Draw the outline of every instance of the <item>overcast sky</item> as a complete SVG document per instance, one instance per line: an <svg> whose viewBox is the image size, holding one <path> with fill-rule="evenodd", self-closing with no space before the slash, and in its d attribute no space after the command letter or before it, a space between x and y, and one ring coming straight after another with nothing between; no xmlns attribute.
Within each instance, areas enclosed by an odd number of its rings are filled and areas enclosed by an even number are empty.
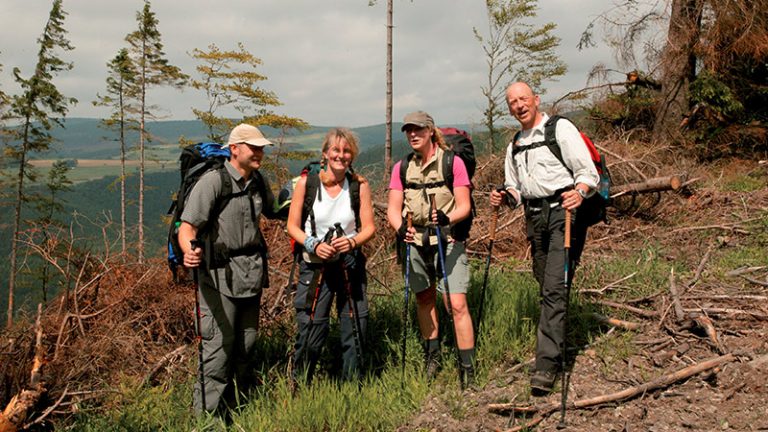
<svg viewBox="0 0 768 432"><path fill-rule="evenodd" d="M188 54L195 48L204 49L213 42L222 50L235 50L239 41L264 64L258 71L269 78L261 86L276 93L284 105L274 111L306 120L312 125L357 127L385 123L386 2L381 0L371 7L366 0L154 0L151 5L157 17L167 59L193 77L195 64ZM485 2L477 0L394 0L394 121L400 121L405 113L422 108L432 114L439 125L479 122L484 104L480 88L486 81L486 59L472 32L473 26L487 33ZM143 8L143 0L64 0L63 7L68 14L64 25L74 49L62 57L74 63L74 69L55 78L62 94L80 100L70 111L69 117L106 117L106 110L91 106L97 92L104 93L107 64L125 44L124 37L137 28L136 13ZM588 72L597 63L613 64L613 55L604 44L582 52L575 48L581 33L593 18L610 6L602 0L541 0L538 22L555 21L561 42L558 52L570 71L557 82L547 84L547 101L586 86ZM11 70L19 66L24 77L31 75L38 47L36 41L42 32L51 7L50 0L3 0L0 4L0 88L7 93L17 93ZM191 107L205 108L204 96L190 89L183 92L151 89L152 102L163 108L168 119L193 119Z"/></svg>

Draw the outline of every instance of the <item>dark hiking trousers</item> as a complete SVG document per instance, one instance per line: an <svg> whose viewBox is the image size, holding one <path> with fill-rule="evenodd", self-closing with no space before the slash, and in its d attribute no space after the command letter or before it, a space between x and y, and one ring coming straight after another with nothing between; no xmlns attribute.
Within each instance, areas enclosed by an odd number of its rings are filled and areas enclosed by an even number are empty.
<svg viewBox="0 0 768 432"><path fill-rule="evenodd" d="M533 273L540 287L540 314L537 333L536 360L535 369L540 371L555 372L560 368L560 352L564 338L563 329L566 307L568 299L564 279L564 241L565 211L558 203L553 207L546 201L540 206L526 204L527 235L530 242L533 261ZM578 222L574 216L571 234L569 276L571 280L583 249L587 228Z"/></svg>
<svg viewBox="0 0 768 432"><path fill-rule="evenodd" d="M244 391L253 379L253 358L259 322L261 292L255 296L244 298L235 298L224 295L207 283L210 279L203 277L199 288L200 298L201 330L200 330L203 353L204 386L205 390L206 407L202 407L201 387L198 379L193 390L193 402L195 411L199 413L203 411L214 412L223 408L234 408L235 391ZM235 389L236 382L239 388Z"/></svg>
<svg viewBox="0 0 768 432"><path fill-rule="evenodd" d="M358 364L354 331L355 320L350 316L350 304L346 293L344 265L350 278L350 286L358 315L359 335L364 356L365 338L368 313L368 303L366 294L367 278L365 270L366 258L358 249L343 256L344 263L340 261L318 264L311 264L300 260L300 274L294 304L296 311L298 330L294 348L292 375L293 380L305 380L310 384L322 350L329 333L331 308L334 298L336 299L336 312L340 322L340 337L342 368L341 376L343 380L354 380L360 378L362 365ZM313 320L310 324L311 303L315 290L308 296L310 282L316 269L323 272Z"/></svg>

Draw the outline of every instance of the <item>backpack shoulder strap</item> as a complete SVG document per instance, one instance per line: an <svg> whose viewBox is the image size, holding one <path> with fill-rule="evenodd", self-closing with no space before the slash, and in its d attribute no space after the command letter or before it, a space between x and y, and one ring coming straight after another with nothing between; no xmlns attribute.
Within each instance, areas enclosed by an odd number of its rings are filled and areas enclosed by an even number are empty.
<svg viewBox="0 0 768 432"><path fill-rule="evenodd" d="M221 165L214 168L219 174L222 187L220 194L217 195L214 200L214 204L212 207L212 211L209 217L209 222L213 217L217 217L232 198L233 194L232 178L231 177L222 163Z"/></svg>
<svg viewBox="0 0 768 432"><path fill-rule="evenodd" d="M443 154L442 173L443 180L450 191L453 193L453 183L454 179L453 174L453 167L455 155L455 152L451 150L444 150Z"/></svg>
<svg viewBox="0 0 768 432"><path fill-rule="evenodd" d="M346 175L349 183L349 189L351 205L355 218L356 229L359 231L361 229L360 210L361 205L360 194L360 183L357 178L353 173L348 172Z"/></svg>
<svg viewBox="0 0 768 432"><path fill-rule="evenodd" d="M400 178L403 189L406 189L406 178L407 170L411 160L414 156L414 153L410 153L404 157L400 162L400 166L399 173Z"/></svg>
<svg viewBox="0 0 768 432"><path fill-rule="evenodd" d="M568 171L573 176L573 172L570 167L566 164L562 155L562 151L556 137L556 126L558 121L562 119L569 121L566 117L555 115L547 119L549 120L545 123L544 134L545 136L544 143L559 161Z"/></svg>
<svg viewBox="0 0 768 432"><path fill-rule="evenodd" d="M301 228L305 225L308 218L309 218L312 230L311 235L316 236L316 228L314 214L312 209L316 198L318 198L320 194L320 180L318 174L309 172L306 176L304 200L302 210L302 215Z"/></svg>

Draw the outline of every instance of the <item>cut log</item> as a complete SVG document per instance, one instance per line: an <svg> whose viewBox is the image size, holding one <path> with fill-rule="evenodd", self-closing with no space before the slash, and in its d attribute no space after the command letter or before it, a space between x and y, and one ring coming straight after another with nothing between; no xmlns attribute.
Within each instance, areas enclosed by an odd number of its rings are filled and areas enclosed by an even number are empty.
<svg viewBox="0 0 768 432"><path fill-rule="evenodd" d="M617 185L611 187L611 197L613 198L630 194L638 194L658 192L670 190L677 190L681 187L682 183L680 176L673 175L673 176L653 178L642 182Z"/></svg>

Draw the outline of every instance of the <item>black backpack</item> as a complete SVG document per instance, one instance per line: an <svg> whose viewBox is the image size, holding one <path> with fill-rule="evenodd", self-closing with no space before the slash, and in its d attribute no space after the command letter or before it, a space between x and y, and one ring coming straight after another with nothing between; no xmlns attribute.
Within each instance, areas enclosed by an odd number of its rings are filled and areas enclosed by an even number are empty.
<svg viewBox="0 0 768 432"><path fill-rule="evenodd" d="M579 132L599 175L599 182L596 193L586 199L577 212L577 217L587 225L591 226L601 221L608 224L607 207L610 203L610 187L612 183L604 155L600 153L590 138L580 130ZM513 157L521 152L544 146L548 148L558 160L568 171L573 177L573 172L565 163L560 146L556 138L556 123L561 119L570 120L563 116L555 115L548 119L544 126L544 141L523 147L514 146L513 151ZM517 142L521 131L517 131L513 139L513 143Z"/></svg>
<svg viewBox="0 0 768 432"><path fill-rule="evenodd" d="M181 180L179 188L175 195L167 214L170 218L170 224L168 238L168 264L175 281L178 281L178 267L183 265L183 253L178 241L178 229L181 224L181 216L190 193L197 181L206 173L212 170L217 170L220 174L222 182L222 193L216 198L211 215L208 216L209 224L198 231L198 237L205 237L205 230L211 225L210 221L221 212L231 199L240 196L253 193L254 188L261 196L262 202L266 203L266 193L263 180L258 170L253 172L254 178L249 184L249 188L237 193L233 193L231 176L225 171L224 162L230 158L230 152L228 148L217 143L208 142L189 145L183 148L179 159ZM206 245L206 250L210 250L210 245Z"/></svg>
<svg viewBox="0 0 768 432"><path fill-rule="evenodd" d="M445 185L453 192L453 169L454 155L459 156L464 163L471 183L476 167L476 161L473 144L469 135L466 131L455 128L439 128L450 150L444 151L442 164L444 171L442 175L444 180L427 186L434 187ZM468 238L472 223L476 212L474 200L472 196L473 185L470 183L470 194L471 210L469 216L451 227L451 236L458 241L463 241ZM407 167L415 154L410 153L400 163L400 179L404 189L420 189L428 185L418 184L406 182Z"/></svg>

